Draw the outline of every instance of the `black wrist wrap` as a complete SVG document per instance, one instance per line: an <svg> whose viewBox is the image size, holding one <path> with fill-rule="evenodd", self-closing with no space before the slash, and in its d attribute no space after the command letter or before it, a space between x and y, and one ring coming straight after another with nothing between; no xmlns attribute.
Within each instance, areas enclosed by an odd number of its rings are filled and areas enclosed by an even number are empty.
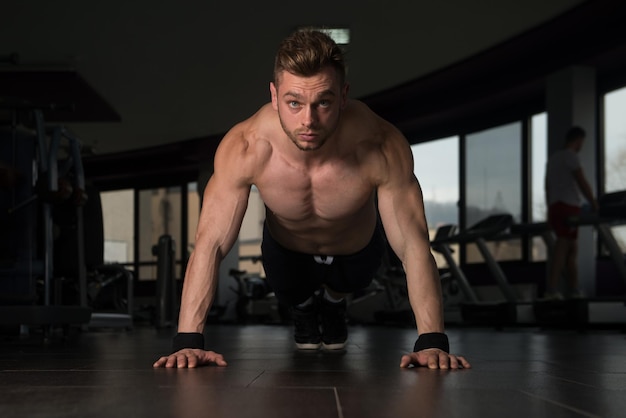
<svg viewBox="0 0 626 418"><path fill-rule="evenodd" d="M414 353L425 349L432 348L436 348L449 353L449 341L447 335L443 333L426 333L420 335L417 340L414 347Z"/></svg>
<svg viewBox="0 0 626 418"><path fill-rule="evenodd" d="M173 351L175 352L185 348L196 349L204 349L204 338L203 334L199 333L178 333L173 339Z"/></svg>

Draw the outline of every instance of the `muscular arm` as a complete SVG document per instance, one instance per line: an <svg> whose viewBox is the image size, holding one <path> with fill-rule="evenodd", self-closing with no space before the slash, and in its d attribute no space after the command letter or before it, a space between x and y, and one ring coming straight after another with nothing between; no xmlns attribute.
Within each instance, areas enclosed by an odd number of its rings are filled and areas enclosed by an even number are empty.
<svg viewBox="0 0 626 418"><path fill-rule="evenodd" d="M413 165L412 154L405 138L398 132L392 129L382 148L384 157L383 168L384 173L378 186L378 201L380 214L390 245L402 262L406 273L409 298L416 320L420 341L425 334L444 332L444 327L441 288L437 267L431 252L427 224L425 217L422 193L418 182L413 173ZM412 364L434 368L467 368L471 367L468 361L460 356L450 355L440 348L426 348L402 357L400 367L407 367Z"/></svg>
<svg viewBox="0 0 626 418"><path fill-rule="evenodd" d="M211 305L215 293L219 266L223 258L231 249L237 237L246 208L250 187L242 184L238 184L237 179L229 175L228 171L232 171L227 168L218 174L216 163L216 172L210 180L204 192L203 205L197 229L195 248L190 258L185 277L182 295L178 329L179 332L202 332L208 311Z"/></svg>
<svg viewBox="0 0 626 418"><path fill-rule="evenodd" d="M419 334L435 332L444 332L444 328L441 297L441 290L437 268L431 253L427 225L425 217L421 189L413 173L413 163L410 149L403 138L395 141L386 148L387 160L394 162L387 165L387 178L378 186L378 195L379 209L384 228L392 248L403 264L407 277L407 283L410 301L416 320Z"/></svg>
<svg viewBox="0 0 626 418"><path fill-rule="evenodd" d="M178 328L178 333L202 333L208 311L213 301L217 284L219 267L222 260L230 250L237 238L246 209L250 190L249 172L252 165L248 151L248 142L236 131L226 135L215 156L215 171L204 191L203 204L197 229L195 247L188 264L183 286ZM219 365L227 365L222 356L216 353L197 349L197 347L190 347L158 360L154 367L190 367L213 362Z"/></svg>

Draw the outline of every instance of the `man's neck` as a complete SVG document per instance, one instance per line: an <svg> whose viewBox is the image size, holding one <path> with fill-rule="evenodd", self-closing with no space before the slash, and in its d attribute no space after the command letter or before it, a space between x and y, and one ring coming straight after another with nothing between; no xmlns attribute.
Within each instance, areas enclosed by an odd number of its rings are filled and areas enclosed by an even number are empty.
<svg viewBox="0 0 626 418"><path fill-rule="evenodd" d="M286 134L285 137L285 142L286 154L291 163L304 167L308 169L318 167L337 157L338 154L339 142L338 128L326 141L321 147L315 150L303 150L297 147Z"/></svg>

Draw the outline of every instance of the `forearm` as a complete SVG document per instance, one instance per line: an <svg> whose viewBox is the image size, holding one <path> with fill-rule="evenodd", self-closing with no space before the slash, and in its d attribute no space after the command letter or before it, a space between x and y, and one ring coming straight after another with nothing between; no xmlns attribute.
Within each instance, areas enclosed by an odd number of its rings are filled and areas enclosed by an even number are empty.
<svg viewBox="0 0 626 418"><path fill-rule="evenodd" d="M443 309L440 282L437 267L432 256L429 251L426 255L407 260L405 264L405 269L407 276L407 283L410 303L416 319L418 333L421 334L437 332L444 333Z"/></svg>
<svg viewBox="0 0 626 418"><path fill-rule="evenodd" d="M190 258L183 285L178 328L178 333L184 333L195 332L202 333L204 328L207 315L213 301L217 284L219 264L219 257L215 254L198 253L196 249Z"/></svg>

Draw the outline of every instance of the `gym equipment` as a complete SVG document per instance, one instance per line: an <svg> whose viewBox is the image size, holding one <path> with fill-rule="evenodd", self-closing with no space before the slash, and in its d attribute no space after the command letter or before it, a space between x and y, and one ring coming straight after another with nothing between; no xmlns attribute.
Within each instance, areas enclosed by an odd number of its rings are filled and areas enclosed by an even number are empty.
<svg viewBox="0 0 626 418"><path fill-rule="evenodd" d="M438 236L431 244L433 248L444 256L450 268L450 272L466 298L460 304L462 322L486 324L501 326L519 323L529 323L534 321L531 303L520 303L517 294L508 281L497 262L487 247L486 240L508 239L508 231L513 224L513 217L509 214L496 214L485 218L464 231L447 236L443 234ZM449 245L454 243L462 244L475 243L487 265L501 292L504 300L480 301L465 275L452 256Z"/></svg>
<svg viewBox="0 0 626 418"><path fill-rule="evenodd" d="M133 277L132 273L122 266L117 264L106 264L98 267L88 272L87 281L88 304L93 310L90 321L88 325L91 328L124 328L128 330L133 329L133 318L132 314L133 306Z"/></svg>
<svg viewBox="0 0 626 418"><path fill-rule="evenodd" d="M277 323L288 319L289 315L288 309L280 304L276 298L266 279L262 278L257 274L248 274L246 270L230 269L228 274L236 281L236 286L229 288L238 295L235 308L237 322L244 323L255 322L268 323ZM262 261L261 256L242 256L239 260L249 260L255 263Z"/></svg>
<svg viewBox="0 0 626 418"><path fill-rule="evenodd" d="M611 230L611 226L620 225L626 223L626 191L619 191L603 195L599 200L599 209L598 214L589 213L580 215L580 217L572 219L571 222L580 225L590 224L595 226L602 242L606 247L621 280L626 286L626 266L624 256Z"/></svg>
<svg viewBox="0 0 626 418"><path fill-rule="evenodd" d="M78 140L60 125L46 130L41 109L23 101L2 99L0 103L0 109L10 112L11 117L9 129L1 129L2 160L17 171L19 179L3 193L1 223L6 232L2 239L3 260L0 266L1 295L0 324L25 326L32 325L43 327L46 339L54 325L86 324L90 319L91 309L87 306L86 277L83 271L79 272L78 284L79 304L63 304L58 287L59 283L54 280L54 260L53 204L70 198L76 192L75 202L78 212L83 201L84 178ZM69 154L64 166L58 167L59 146L62 140L67 140ZM59 176L70 171L74 174L71 183L72 193L68 194L68 185L59 186ZM37 240L39 231L42 235L42 240ZM43 289L38 290L38 282Z"/></svg>
<svg viewBox="0 0 626 418"><path fill-rule="evenodd" d="M609 298L578 298L559 300L537 300L534 304L535 316L538 324L544 326L572 327L582 329L592 324L611 325L621 325L626 324L626 295ZM626 191L606 194L599 198L599 213L583 212L578 216L570 218L568 222L575 226L591 225L598 231L598 236L607 249L611 260L616 269L617 276L626 286L626 260L611 230L612 226L626 223ZM553 249L554 241L551 231L549 233L552 239L547 245L549 250Z"/></svg>
<svg viewBox="0 0 626 418"><path fill-rule="evenodd" d="M551 326L563 328L582 328L587 321L587 304L577 299L570 299L559 301L537 299L532 302L533 315L535 323L541 326ZM546 261L546 279L555 242L555 238L547 222L536 222L538 223L515 224L511 226L510 231L511 236L541 237L544 242L548 253L548 257Z"/></svg>
<svg viewBox="0 0 626 418"><path fill-rule="evenodd" d="M381 265L367 288L354 293L347 298L347 306L346 315L351 322L360 323L379 323L411 324L415 322L412 310L409 302L406 276L401 262L397 257L388 243L386 243Z"/></svg>
<svg viewBox="0 0 626 418"><path fill-rule="evenodd" d="M175 324L177 316L177 290L175 280L175 245L171 235L162 235L159 239L157 245L153 246L152 251L153 255L157 257L156 310L155 324L157 328L171 327Z"/></svg>
<svg viewBox="0 0 626 418"><path fill-rule="evenodd" d="M598 231L598 236L608 251L612 262L622 283L626 286L626 259L611 230L611 226L620 225L626 223L626 190L605 194L598 199L599 209L598 213L584 212L579 216L570 218L569 223L579 226L586 225L591 225ZM626 294L612 298L590 298L581 300L581 304L586 302L588 313L586 320L590 324L626 324Z"/></svg>
<svg viewBox="0 0 626 418"><path fill-rule="evenodd" d="M382 264L371 283L367 288L350 297L347 309L347 316L351 321L359 323L378 323L413 324L415 320L409 299L405 273L401 263L389 245L387 245ZM441 283L444 308L445 323L460 322L460 315L458 311L459 302L463 299L461 288L463 284L457 282L455 275L442 268L439 272ZM456 225L443 225L437 229L434 240L442 240L449 237L455 233ZM458 269L457 265L453 264L450 269ZM452 250L447 246L447 252ZM436 245L433 249L437 251Z"/></svg>
<svg viewBox="0 0 626 418"><path fill-rule="evenodd" d="M533 237L538 236L542 238L549 254L554 246L555 240L554 236L551 231L547 222L538 222L534 223L516 224L511 225L510 230L510 234L513 236L524 236Z"/></svg>
<svg viewBox="0 0 626 418"><path fill-rule="evenodd" d="M458 229L457 225L451 224L446 224L437 228L435 235L431 243L432 250L442 254L448 263L448 268L439 270L440 275L442 294L442 298L444 313L444 320L446 324L459 323L463 323L460 307L464 300L475 297L473 290L468 285L467 281L458 281L456 277L465 277L456 263L449 264L447 257L452 257L453 249L447 244L440 244L445 240L453 236L457 233Z"/></svg>
<svg viewBox="0 0 626 418"><path fill-rule="evenodd" d="M88 328L124 328L128 330L133 328L133 274L120 264L104 264L104 238L102 208L99 190L90 183L85 181L85 193L88 197L78 209L69 201L56 206L53 215L56 233L54 243L55 275L70 285L75 284L80 271L85 271L87 279L87 305L93 310ZM70 262L77 255L75 262Z"/></svg>
<svg viewBox="0 0 626 418"><path fill-rule="evenodd" d="M6 110L11 117L8 128L0 126L0 156L10 175L0 194L0 225L3 230L0 249L0 325L19 326L24 333L31 326L42 327L46 339L54 327L76 325L87 327L119 327L132 328L132 273L118 265L103 265L103 250L102 211L98 191L86 182L83 171L79 139L63 126L45 126L41 106L35 106L23 100L0 98L0 111Z"/></svg>

